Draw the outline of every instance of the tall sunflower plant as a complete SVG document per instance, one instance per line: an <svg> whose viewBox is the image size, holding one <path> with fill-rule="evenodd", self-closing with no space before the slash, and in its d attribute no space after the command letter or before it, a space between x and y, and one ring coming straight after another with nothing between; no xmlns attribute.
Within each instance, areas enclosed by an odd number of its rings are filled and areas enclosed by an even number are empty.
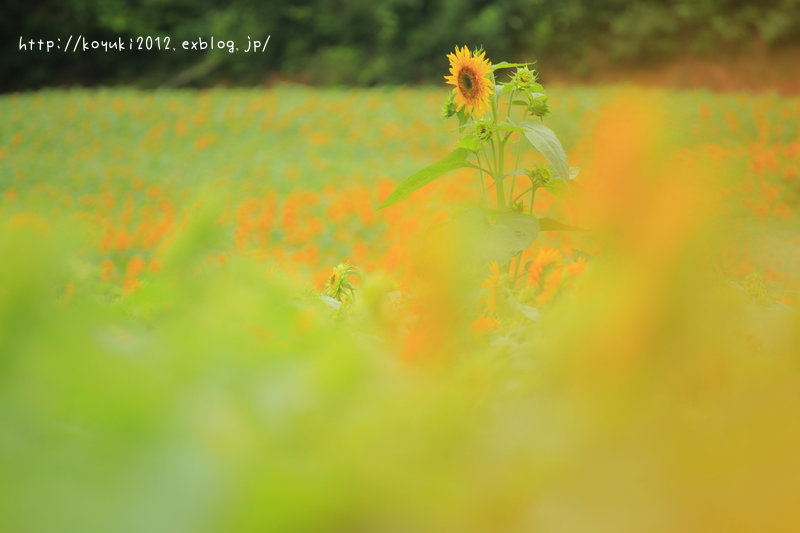
<svg viewBox="0 0 800 533"><path fill-rule="evenodd" d="M455 149L443 158L403 180L378 208L385 208L409 197L412 193L450 171L468 167L476 171L482 194L481 218L486 238L493 241L495 255L487 259L509 264L516 257L514 281L518 275L520 254L534 242L540 231L575 230L569 226L547 218L538 218L533 211L536 191L543 188L560 197L568 190L579 169L569 166L566 154L556 135L542 120L550 111L546 94L531 63L491 63L481 48L471 51L465 46L447 55L450 63L450 74L445 76L446 84L454 86L442 109L443 117L458 119L459 141ZM532 149L543 155L548 163L527 168L520 168L522 152ZM515 193L518 180L526 180L522 192ZM506 79L499 83L500 71L506 71Z"/></svg>

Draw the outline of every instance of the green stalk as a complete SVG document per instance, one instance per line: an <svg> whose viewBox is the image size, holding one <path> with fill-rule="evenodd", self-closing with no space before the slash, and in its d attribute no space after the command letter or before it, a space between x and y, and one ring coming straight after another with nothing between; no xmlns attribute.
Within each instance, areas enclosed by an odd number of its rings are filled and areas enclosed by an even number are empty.
<svg viewBox="0 0 800 533"><path fill-rule="evenodd" d="M498 209L504 209L506 205L504 189L504 184L502 180L504 176L504 155L505 141L499 143L498 156L498 175L501 181L498 182Z"/></svg>
<svg viewBox="0 0 800 533"><path fill-rule="evenodd" d="M497 207L499 211L505 208L505 199L504 186L502 181L503 173L503 166L504 142L498 142L499 146L495 149L495 137L499 140L499 133L495 132L492 139L492 147L495 160L495 173L494 177L495 181L497 200ZM495 125L498 121L498 100L496 91L492 99L492 111Z"/></svg>
<svg viewBox="0 0 800 533"><path fill-rule="evenodd" d="M486 161L487 172L491 175L494 180L496 174L495 170L492 165L494 157L489 155L488 150L485 146L482 146L481 149L482 152Z"/></svg>
<svg viewBox="0 0 800 533"><path fill-rule="evenodd" d="M512 203L516 203L522 197L532 191L532 187L529 187L529 188L525 190L514 198Z"/></svg>
<svg viewBox="0 0 800 533"><path fill-rule="evenodd" d="M507 115L506 120L510 122L510 117L513 101L516 93L516 89L513 89L509 100L507 111Z"/></svg>
<svg viewBox="0 0 800 533"><path fill-rule="evenodd" d="M512 279L512 288L515 288L518 277L519 269L522 257L522 250L515 255L516 259L513 278Z"/></svg>
<svg viewBox="0 0 800 533"><path fill-rule="evenodd" d="M509 193L509 205L513 207L515 203L515 199L512 198L513 194L514 194L516 178L516 174L512 176L512 180ZM515 168L516 170L516 166L515 164Z"/></svg>
<svg viewBox="0 0 800 533"><path fill-rule="evenodd" d="M514 170L518 170L519 166L519 162L521 157L522 147L522 134L518 134L517 144L516 145L517 149L516 162L515 160ZM511 189L509 193L509 198L514 195L516 176L515 174L512 179ZM528 108L526 107L523 111L521 122L523 122L527 118ZM512 206L516 200L510 202ZM513 99L513 92L512 97Z"/></svg>
<svg viewBox="0 0 800 533"><path fill-rule="evenodd" d="M504 208L504 193L502 181L497 178L502 175L502 170L499 166L498 152L495 146L495 139L493 138L490 145L492 150L492 154L494 162L493 182L496 190L497 204L497 210Z"/></svg>
<svg viewBox="0 0 800 533"><path fill-rule="evenodd" d="M531 191L531 197L530 202L529 213L532 217L533 215L533 211L535 196L536 188L532 186Z"/></svg>
<svg viewBox="0 0 800 533"><path fill-rule="evenodd" d="M480 156L479 152L476 152L476 157L478 162L479 172L479 178L481 185L482 197L483 201L483 205L486 209L488 206L488 199L484 179L484 170L483 170Z"/></svg>

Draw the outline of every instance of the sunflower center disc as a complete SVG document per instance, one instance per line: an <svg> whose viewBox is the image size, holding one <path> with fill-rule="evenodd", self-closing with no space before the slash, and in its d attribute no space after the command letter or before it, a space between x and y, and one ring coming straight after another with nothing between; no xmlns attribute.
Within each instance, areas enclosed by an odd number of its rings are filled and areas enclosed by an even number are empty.
<svg viewBox="0 0 800 533"><path fill-rule="evenodd" d="M460 79L461 79L461 85L464 92L469 93L473 90L473 83L472 78L469 72L462 72Z"/></svg>

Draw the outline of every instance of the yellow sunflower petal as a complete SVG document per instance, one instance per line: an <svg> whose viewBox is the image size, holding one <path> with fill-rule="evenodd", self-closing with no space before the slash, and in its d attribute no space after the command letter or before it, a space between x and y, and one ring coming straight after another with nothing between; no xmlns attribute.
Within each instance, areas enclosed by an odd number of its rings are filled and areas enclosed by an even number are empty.
<svg viewBox="0 0 800 533"><path fill-rule="evenodd" d="M445 77L447 83L455 87L453 91L455 95L454 102L457 106L457 110L464 108L468 114L477 116L483 114L489 107L489 99L494 83L487 75L491 72L491 64L485 57L485 52L475 55L465 46L460 49L456 45L455 52L447 55L450 62L450 75Z"/></svg>

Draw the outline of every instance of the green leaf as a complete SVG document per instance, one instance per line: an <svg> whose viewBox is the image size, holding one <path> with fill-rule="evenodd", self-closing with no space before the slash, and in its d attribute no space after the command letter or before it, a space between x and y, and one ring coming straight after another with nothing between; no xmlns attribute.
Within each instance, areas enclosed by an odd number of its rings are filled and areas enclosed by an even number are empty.
<svg viewBox="0 0 800 533"><path fill-rule="evenodd" d="M329 296L325 295L319 295L319 299L323 302L329 307L333 309L338 309L342 306L341 302Z"/></svg>
<svg viewBox="0 0 800 533"><path fill-rule="evenodd" d="M538 219L540 231L575 231L582 232L586 230L572 226L567 225L552 219L548 218L541 218Z"/></svg>
<svg viewBox="0 0 800 533"><path fill-rule="evenodd" d="M458 144L458 148L464 148L472 152L476 152L480 146L480 141L478 137L474 134L468 134L462 138Z"/></svg>
<svg viewBox="0 0 800 533"><path fill-rule="evenodd" d="M498 181L504 180L508 177L516 175L527 175L528 173L527 171L523 170L517 170L515 171L509 172L504 174Z"/></svg>
<svg viewBox="0 0 800 533"><path fill-rule="evenodd" d="M495 84L495 93L497 97L503 96L503 95L513 91L514 89L511 85Z"/></svg>
<svg viewBox="0 0 800 533"><path fill-rule="evenodd" d="M508 131L524 133L526 131L522 127L511 124L506 122L496 123L496 129L502 131Z"/></svg>
<svg viewBox="0 0 800 533"><path fill-rule="evenodd" d="M530 173L526 170L515 170L504 174L503 178L510 176L517 175L527 175Z"/></svg>
<svg viewBox="0 0 800 533"><path fill-rule="evenodd" d="M472 153L466 148L460 147L455 150L437 162L417 172L400 183L390 195L383 202L378 209L382 209L400 201L406 198L412 193L447 172L460 168L469 167L478 168L465 160Z"/></svg>
<svg viewBox="0 0 800 533"><path fill-rule="evenodd" d="M453 235L462 238L468 238L469 254L472 260L470 264L479 265L484 268L487 263L493 261L503 264L512 258L514 254L529 247L538 236L539 228L539 223L536 218L526 213L511 211L498 211L482 209L471 209L458 214L445 225Z"/></svg>
<svg viewBox="0 0 800 533"><path fill-rule="evenodd" d="M465 108L462 107L462 109L458 111L457 111L456 115L458 119L459 123L459 128L463 127L467 122L469 120L469 116L465 113Z"/></svg>
<svg viewBox="0 0 800 533"><path fill-rule="evenodd" d="M494 71L498 69L507 68L520 67L535 64L533 63L511 63L504 61L495 64L491 67L491 71Z"/></svg>
<svg viewBox="0 0 800 533"><path fill-rule="evenodd" d="M550 180L543 188L554 195L562 198L566 197L569 192L564 181L560 180ZM578 175L580 168L578 167L569 167L569 179L572 180Z"/></svg>
<svg viewBox="0 0 800 533"><path fill-rule="evenodd" d="M502 96L506 94L514 91L514 87L510 85L506 84L507 85L498 85L500 84L496 85L496 92L498 96Z"/></svg>
<svg viewBox="0 0 800 533"><path fill-rule="evenodd" d="M568 191L565 184L562 180L551 180L542 187L543 188L552 194L560 198L567 196Z"/></svg>
<svg viewBox="0 0 800 533"><path fill-rule="evenodd" d="M530 320L535 322L541 320L541 315L539 311L534 307L518 303L517 303L515 307L522 315Z"/></svg>
<svg viewBox="0 0 800 533"><path fill-rule="evenodd" d="M496 224L492 227L500 230L498 234L503 236L504 240L508 243L509 249L512 255L529 247L536 239L540 230L539 220L535 217L524 213L512 211L497 213L496 220Z"/></svg>
<svg viewBox="0 0 800 533"><path fill-rule="evenodd" d="M556 176L562 179L565 183L569 180L570 172L566 154L560 142L553 131L539 121L526 121L521 124L525 131L525 136L532 145L547 158Z"/></svg>

